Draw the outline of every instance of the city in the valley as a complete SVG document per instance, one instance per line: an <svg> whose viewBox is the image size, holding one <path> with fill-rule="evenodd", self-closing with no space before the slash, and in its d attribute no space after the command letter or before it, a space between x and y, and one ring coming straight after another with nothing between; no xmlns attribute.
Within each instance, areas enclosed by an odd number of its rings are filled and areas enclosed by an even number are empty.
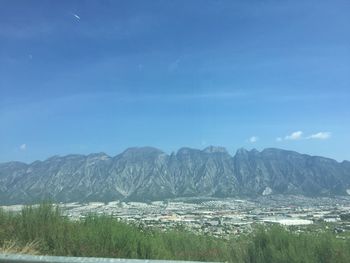
<svg viewBox="0 0 350 263"><path fill-rule="evenodd" d="M269 195L254 199L212 198L182 198L163 201L143 202L126 202L122 201L79 203L62 203L58 204L64 215L73 220L78 220L84 218L90 213L109 215L121 221L149 228L157 228L165 231L180 227L198 234L206 234L218 237L226 237L245 234L250 232L254 226L261 224L278 224L297 231L323 231L328 228L336 233L339 238L345 238L347 232L350 232L350 196L329 198L325 197L312 198L301 196L291 196ZM24 205L2 206L2 208L9 211L17 212L21 210Z"/></svg>

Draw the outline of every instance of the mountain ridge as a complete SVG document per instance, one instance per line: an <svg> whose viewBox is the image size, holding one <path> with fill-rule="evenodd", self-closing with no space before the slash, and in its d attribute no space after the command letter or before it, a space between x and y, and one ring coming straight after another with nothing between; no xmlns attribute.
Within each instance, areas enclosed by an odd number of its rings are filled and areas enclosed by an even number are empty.
<svg viewBox="0 0 350 263"><path fill-rule="evenodd" d="M350 161L339 162L329 158L318 156L313 156L292 151L275 148L267 148L261 151L255 149L249 150L240 147L233 156L224 147L210 146L202 150L184 147L175 152L168 154L159 149L152 147L135 147L129 148L115 156L110 156L104 153L94 153L86 155L76 154L61 156L53 156L43 161L35 161L31 163L13 162L0 163L0 204L31 203L47 199L61 202L88 201L135 200L141 201L158 200L177 197L208 196L218 197L255 196L273 194L299 194L311 196L338 195L347 195L350 191Z"/></svg>
<svg viewBox="0 0 350 263"><path fill-rule="evenodd" d="M265 148L260 151L255 148L249 150L243 147L238 148L234 154L230 154L226 147L220 146L210 145L202 149L187 147L180 147L177 151L173 151L169 153L167 153L156 147L148 146L141 146L137 147L137 146L127 148L123 151L113 156L108 154L104 152L100 152L85 154L78 153L59 155L53 155L42 160L35 160L30 162L18 161L8 161L0 162L0 164L17 163L23 164L30 165L36 162L43 162L53 158L61 158L73 156L81 156L100 155L104 155L110 158L113 158L129 150L132 150L148 148L152 148L170 156L171 154L176 153L183 149L187 149L201 151L205 152L206 151L208 152L210 148L217 148L221 149L227 153L232 157L234 157L240 149L250 152L255 151L260 153L267 150L278 150L293 153L295 153L311 157L317 157L334 160L338 163L349 163L350 165L350 160L345 160L339 161L330 157L323 156L319 155L306 154L291 150L281 149L283 148L269 147ZM216 151L220 153L220 150Z"/></svg>

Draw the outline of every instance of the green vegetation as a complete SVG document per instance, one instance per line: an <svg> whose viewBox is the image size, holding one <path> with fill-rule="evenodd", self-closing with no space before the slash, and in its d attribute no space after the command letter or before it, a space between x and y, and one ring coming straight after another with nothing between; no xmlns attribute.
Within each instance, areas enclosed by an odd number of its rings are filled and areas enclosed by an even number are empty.
<svg viewBox="0 0 350 263"><path fill-rule="evenodd" d="M85 256L154 259L172 259L210 261L257 262L349 262L350 256L350 245L349 240L338 239L331 233L314 234L310 233L299 234L290 232L280 227L258 228L249 236L224 240L202 235L202 236L195 235L182 230L163 232L153 229L145 229L120 222L109 216L98 216L91 214L79 221L72 221L62 216L60 210L49 204L43 204L36 208L29 206L24 208L20 213L15 214L0 210L0 248L3 252L26 253L35 253L53 255Z"/></svg>

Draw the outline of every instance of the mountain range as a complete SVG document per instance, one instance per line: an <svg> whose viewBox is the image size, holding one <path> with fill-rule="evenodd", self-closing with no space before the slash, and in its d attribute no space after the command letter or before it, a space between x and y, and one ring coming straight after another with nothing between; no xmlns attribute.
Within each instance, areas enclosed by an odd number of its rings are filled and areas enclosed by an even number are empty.
<svg viewBox="0 0 350 263"><path fill-rule="evenodd" d="M81 155L54 156L44 161L36 161L30 164L19 162L0 163L0 204L34 203L47 199L57 202L129 200L139 201L158 200L179 197L256 197L260 195L283 194L294 194L310 196L350 195L350 161L340 162L327 158L302 154L292 151L272 148L268 148L261 151L240 149L232 156L222 147L211 146L202 150L187 148L182 148L175 153L168 154L158 149L150 147L130 148L115 157L111 157L104 153Z"/></svg>

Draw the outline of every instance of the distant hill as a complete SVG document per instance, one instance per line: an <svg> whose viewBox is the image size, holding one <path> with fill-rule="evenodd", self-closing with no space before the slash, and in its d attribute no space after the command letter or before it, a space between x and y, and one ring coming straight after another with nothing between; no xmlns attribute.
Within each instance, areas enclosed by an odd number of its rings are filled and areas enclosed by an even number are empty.
<svg viewBox="0 0 350 263"><path fill-rule="evenodd" d="M150 147L130 148L115 157L111 157L103 153L84 155L68 155L63 157L55 156L43 161L36 161L30 164L16 162L0 163L0 204L31 203L47 199L64 202L85 201L136 200L140 201L155 200L177 197L207 196L224 197L247 196L252 197L260 195L279 194L297 194L313 196L345 195L350 194L350 162L346 161L340 163L332 159L307 155L279 149L269 148L262 151L239 149L233 157L224 148L211 146L203 150L187 148L182 148L176 153L169 155L158 149Z"/></svg>

